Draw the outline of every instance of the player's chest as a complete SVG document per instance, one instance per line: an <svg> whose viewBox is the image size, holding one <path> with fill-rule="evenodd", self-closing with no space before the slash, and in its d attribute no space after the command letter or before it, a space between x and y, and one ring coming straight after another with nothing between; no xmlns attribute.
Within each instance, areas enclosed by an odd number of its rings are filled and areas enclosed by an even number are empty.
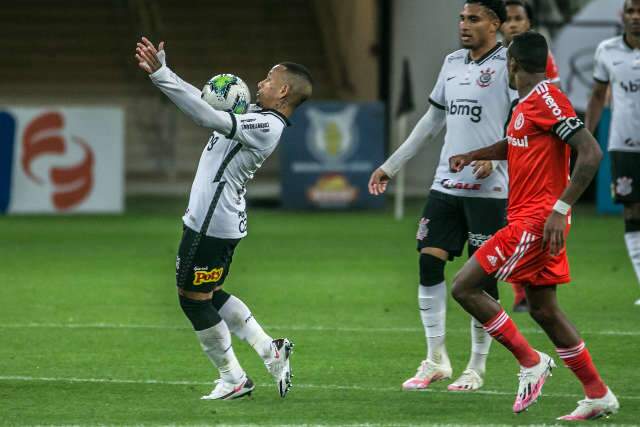
<svg viewBox="0 0 640 427"><path fill-rule="evenodd" d="M542 149L541 141L542 131L528 116L525 110L519 106L514 109L509 125L507 128L507 142L509 145L509 153L525 155Z"/></svg>
<svg viewBox="0 0 640 427"><path fill-rule="evenodd" d="M612 55L608 62L608 66L611 77L610 79L613 85L625 92L630 93L640 93L640 50L635 50L632 52L628 52Z"/></svg>
<svg viewBox="0 0 640 427"><path fill-rule="evenodd" d="M501 62L492 61L484 64L461 64L449 68L445 76L445 88L449 98L463 96L480 98L483 97L490 97L492 93L495 95L495 90L506 89L507 81L505 64Z"/></svg>

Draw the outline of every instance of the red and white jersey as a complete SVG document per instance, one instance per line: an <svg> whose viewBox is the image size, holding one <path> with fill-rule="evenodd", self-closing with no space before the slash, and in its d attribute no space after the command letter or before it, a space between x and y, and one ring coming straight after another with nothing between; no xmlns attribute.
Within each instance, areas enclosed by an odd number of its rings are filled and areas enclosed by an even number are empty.
<svg viewBox="0 0 640 427"><path fill-rule="evenodd" d="M560 82L560 77L558 68L554 58L550 50L547 57L546 72L546 78L552 83L556 83Z"/></svg>
<svg viewBox="0 0 640 427"><path fill-rule="evenodd" d="M569 178L570 147L565 143L584 126L577 116L569 100L559 88L547 81L542 81L528 95L521 99L513 111L511 120L507 129L507 153L509 182L508 222L521 224L532 233L540 235L553 206L566 188Z"/></svg>

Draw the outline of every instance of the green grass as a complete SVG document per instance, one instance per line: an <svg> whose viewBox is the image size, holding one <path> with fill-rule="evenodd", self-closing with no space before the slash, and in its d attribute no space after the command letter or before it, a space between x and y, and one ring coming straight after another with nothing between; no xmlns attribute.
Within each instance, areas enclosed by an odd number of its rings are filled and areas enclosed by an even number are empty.
<svg viewBox="0 0 640 427"><path fill-rule="evenodd" d="M250 213L250 236L239 245L225 288L243 299L272 336L288 336L297 344L293 360L295 384L287 399L280 399L259 358L244 343L236 342L236 354L258 386L252 398L231 402L204 402L198 398L209 391L216 374L207 361L177 304L174 286L175 252L181 232L179 217L183 204L141 199L126 216L76 217L1 217L0 222L0 418L1 425L308 424L385 424L553 424L556 417L572 410L582 390L566 367L557 369L545 388L546 396L528 412L516 417L510 410L517 383L517 365L506 350L494 343L483 394L447 394L446 383L436 383L428 393L402 393L399 387L424 357L424 339L417 310L417 263L414 249L415 221L419 207L411 206L409 219L396 223L388 213L292 213L254 209ZM612 217L598 217L583 208L576 216L568 245L574 282L559 291L561 303L583 334L602 375L621 400L621 412L604 423L632 424L640 421L638 310L632 304L639 290L624 247L622 220ZM469 346L468 318L453 300L449 302L447 343L456 376L465 366ZM553 347L526 315L513 316L535 347L553 354ZM510 307L512 296L507 284L500 286L505 306ZM448 266L449 279L461 265L461 260Z"/></svg>

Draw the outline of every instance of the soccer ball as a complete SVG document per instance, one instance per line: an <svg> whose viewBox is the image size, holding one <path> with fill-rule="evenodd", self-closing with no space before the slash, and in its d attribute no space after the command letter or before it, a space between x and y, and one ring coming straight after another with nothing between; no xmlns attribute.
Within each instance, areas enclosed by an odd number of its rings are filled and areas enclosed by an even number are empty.
<svg viewBox="0 0 640 427"><path fill-rule="evenodd" d="M220 74L211 78L205 85L202 90L201 98L215 109L218 110L230 112L237 114L243 114L247 112L251 99L251 95L248 87L242 79L232 74Z"/></svg>

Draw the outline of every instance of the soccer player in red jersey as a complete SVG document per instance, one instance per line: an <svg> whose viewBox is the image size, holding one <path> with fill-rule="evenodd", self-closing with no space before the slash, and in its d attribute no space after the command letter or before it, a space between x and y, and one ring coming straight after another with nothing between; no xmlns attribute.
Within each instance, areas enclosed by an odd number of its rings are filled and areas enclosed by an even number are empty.
<svg viewBox="0 0 640 427"><path fill-rule="evenodd" d="M509 84L519 90L520 103L514 108L505 139L491 146L450 158L450 170L459 171L476 160L508 160L509 182L508 224L480 247L456 275L451 294L468 312L484 325L486 331L513 353L520 365L520 382L513 410L517 413L523 411L538 399L543 385L555 364L551 357L533 349L497 301L485 293L480 285L489 276L525 286L532 318L540 325L556 347L559 356L582 383L586 397L573 412L560 418L564 420L580 420L596 418L616 412L619 407L617 399L602 380L580 335L559 307L556 296L556 286L570 281L565 239L570 221L570 209L587 187L597 170L602 154L595 139L584 127L564 94L546 80L545 70L548 47L544 36L534 32L526 32L515 37L508 51ZM573 174L569 181L569 165L570 147L576 151L577 157Z"/></svg>
<svg viewBox="0 0 640 427"><path fill-rule="evenodd" d="M524 0L506 0L505 5L507 14L507 18L501 27L505 46L509 46L514 36L530 30L534 24L534 15L532 7L529 3ZM518 284L512 283L512 287L514 292L514 297L513 312L528 312L528 304L524 287ZM560 86L560 78L557 65L551 51L549 51L547 61L545 73L548 80L556 85Z"/></svg>

